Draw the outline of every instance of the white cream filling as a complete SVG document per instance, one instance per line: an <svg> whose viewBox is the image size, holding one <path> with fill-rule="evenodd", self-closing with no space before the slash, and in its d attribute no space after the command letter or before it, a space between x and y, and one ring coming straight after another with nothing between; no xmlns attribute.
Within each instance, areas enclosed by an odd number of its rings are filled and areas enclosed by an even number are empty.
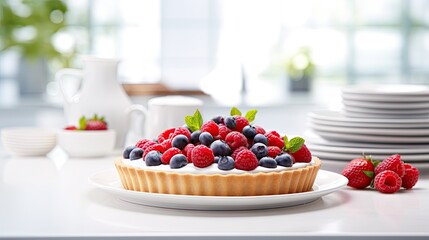
<svg viewBox="0 0 429 240"><path fill-rule="evenodd" d="M267 168L259 166L256 169L249 171L240 170L235 168L231 170L226 171L218 169L217 163L213 163L213 164L205 168L200 168L195 166L191 163L189 163L185 166L181 168L177 169L171 169L169 165L162 164L158 166L146 166L145 162L141 159L133 160L132 161L128 159L123 159L123 163L130 166L137 168L148 169L157 171L174 172L180 173L201 174L241 174L248 173L271 172L278 172L287 170L291 170L305 167L314 164L314 159L308 163L296 163L291 167L276 166L278 168Z"/></svg>

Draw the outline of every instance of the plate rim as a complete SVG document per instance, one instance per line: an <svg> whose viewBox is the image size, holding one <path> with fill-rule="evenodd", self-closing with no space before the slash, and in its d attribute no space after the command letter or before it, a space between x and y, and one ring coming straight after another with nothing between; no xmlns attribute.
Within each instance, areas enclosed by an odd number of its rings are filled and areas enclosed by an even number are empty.
<svg viewBox="0 0 429 240"><path fill-rule="evenodd" d="M318 111L314 111L309 113L308 116L312 118L331 121L352 122L356 122L363 123L361 122L376 123L398 123L402 124L425 123L429 123L429 118L397 118L393 119L387 118L354 118L344 115L342 111L326 110L320 110ZM333 116L331 115L336 114Z"/></svg>
<svg viewBox="0 0 429 240"><path fill-rule="evenodd" d="M184 195L171 194L151 193L128 190L121 187L110 185L114 182L120 185L120 180L115 168L101 170L88 177L88 181L94 186L109 193L112 193L122 200L136 204L160 207L183 209L206 210L223 210L219 208L220 204L203 204L199 207L192 208L175 207L170 205L166 206L158 206L151 204L138 203L134 201L129 201L126 199L121 198L123 197L128 198L127 195L132 195L132 197L138 197L143 198L147 197L152 198L161 198L162 201L175 199L188 200L202 200L207 202L214 201L221 201L224 205L226 200L230 205L225 205L224 210L243 210L262 209L294 206L307 203L314 201L323 196L336 191L346 186L348 180L340 174L325 170L319 169L315 182L317 189L313 191L300 193L272 195L250 196L206 196ZM245 208L240 207L237 209L230 209L233 207L234 203L241 202L247 206L249 205L251 201L263 201L271 199L272 203L284 200L287 204L287 200L294 201L305 201L305 202L292 205L288 205L271 207L263 207L267 204L256 203L256 206ZM115 179L111 181L109 185L103 184L96 180L100 175L110 173L115 173ZM325 184L320 184L320 178L327 176L333 178L332 182ZM216 206L215 209L209 209L209 206ZM305 198L305 200L300 200L300 198Z"/></svg>

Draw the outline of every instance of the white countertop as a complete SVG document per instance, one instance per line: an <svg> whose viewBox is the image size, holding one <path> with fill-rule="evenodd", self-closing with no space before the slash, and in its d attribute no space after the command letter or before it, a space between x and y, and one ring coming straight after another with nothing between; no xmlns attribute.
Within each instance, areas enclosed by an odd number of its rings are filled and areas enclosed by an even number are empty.
<svg viewBox="0 0 429 240"><path fill-rule="evenodd" d="M358 237L375 236L381 237L396 236L412 236L429 237L429 176L426 171L413 190L403 190L392 195L382 194L374 190L354 190L347 187L325 196L311 203L294 207L251 211L196 211L167 209L143 206L126 202L89 184L88 177L102 170L114 168L113 160L121 154L97 159L68 159L61 150L55 149L48 157L28 158L16 158L0 153L0 238L22 237L106 237L182 237L186 239L190 236L208 237L227 236L239 238L247 236L260 237L279 237L288 236L294 238L305 237L354 236ZM327 161L323 166L324 169L336 169Z"/></svg>

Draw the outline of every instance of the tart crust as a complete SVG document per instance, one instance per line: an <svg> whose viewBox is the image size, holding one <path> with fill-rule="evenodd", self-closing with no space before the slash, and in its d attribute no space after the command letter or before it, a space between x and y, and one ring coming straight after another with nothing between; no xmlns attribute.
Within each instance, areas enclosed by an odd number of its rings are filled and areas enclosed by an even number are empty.
<svg viewBox="0 0 429 240"><path fill-rule="evenodd" d="M122 184L125 189L130 190L153 193L188 195L213 196L245 196L268 195L297 193L311 191L318 171L321 165L321 160L316 157L313 157L314 164L303 168L274 172L265 173L261 172L257 173L231 174L200 174L178 173L138 168L127 165L123 163L122 159L115 159L115 165Z"/></svg>

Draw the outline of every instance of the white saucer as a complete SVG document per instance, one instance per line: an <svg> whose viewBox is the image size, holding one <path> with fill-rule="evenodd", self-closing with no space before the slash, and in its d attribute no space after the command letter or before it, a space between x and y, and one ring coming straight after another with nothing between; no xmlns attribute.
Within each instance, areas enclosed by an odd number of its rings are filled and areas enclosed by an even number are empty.
<svg viewBox="0 0 429 240"><path fill-rule="evenodd" d="M366 122L350 122L321 120L313 118L310 118L310 123L325 126L343 127L364 128L368 128L389 129L394 129L398 128L403 129L428 129L429 127L429 123L415 123L411 124L397 123L380 123L374 122L376 123Z"/></svg>
<svg viewBox="0 0 429 240"><path fill-rule="evenodd" d="M362 118L347 117L343 112L326 110L312 112L308 114L309 117L315 119L329 121L343 122L352 123L383 123L406 124L429 124L429 117L423 118L380 118L381 117L374 118L370 117L366 118L360 117Z"/></svg>
<svg viewBox="0 0 429 240"><path fill-rule="evenodd" d="M398 96L384 95L378 95L359 93L347 93L343 92L341 96L342 96L342 99L354 101L361 101L382 102L429 102L429 95L424 95L418 96L410 95L400 96L398 99Z"/></svg>
<svg viewBox="0 0 429 240"><path fill-rule="evenodd" d="M339 160L345 161L349 161L353 159L362 157L362 153L346 153L328 152L312 150L312 155L319 157L320 159ZM428 165L429 154L421 154L409 155L401 154L401 159L405 162L426 162ZM365 152L365 155L371 155L374 160L382 160L396 153L397 152L393 152L389 154L370 154Z"/></svg>
<svg viewBox="0 0 429 240"><path fill-rule="evenodd" d="M383 136L363 134L338 133L336 132L323 131L312 129L315 133L326 139L333 140L347 141L356 142L360 142L383 143L422 143L429 144L429 137L419 137L397 136L394 137L390 136Z"/></svg>
<svg viewBox="0 0 429 240"><path fill-rule="evenodd" d="M345 111L361 113L365 113L375 115L424 115L428 115L429 113L429 108L421 109L379 109L360 107L350 106L346 106L344 109Z"/></svg>
<svg viewBox="0 0 429 240"><path fill-rule="evenodd" d="M310 127L316 131L323 131L337 133L342 134L340 133L357 134L361 135L380 136L400 136L423 137L429 137L429 128L423 129L408 129L404 128L400 129L389 129L367 128L362 127L360 128L343 127L333 126L327 126L315 124L310 124Z"/></svg>
<svg viewBox="0 0 429 240"><path fill-rule="evenodd" d="M95 186L118 197L123 200L132 203L150 206L166 208L202 210L243 210L264 209L294 206L312 202L323 196L336 191L347 185L348 180L343 176L336 173L323 170L319 170L313 187L313 191L293 194L254 196L244 197L201 196L162 194L140 192L127 190L123 188L115 169L110 169L98 172L89 178L89 181Z"/></svg>
<svg viewBox="0 0 429 240"><path fill-rule="evenodd" d="M352 106L365 108L382 109L398 109L402 110L413 109L425 109L425 110L429 109L429 102L417 102L407 103L401 102L397 103L387 102L376 102L348 100L343 99L342 103L346 106Z"/></svg>
<svg viewBox="0 0 429 240"><path fill-rule="evenodd" d="M399 98L403 96L429 96L429 86L421 85L407 85L403 84L399 85L380 85L382 84L374 85L375 84L369 85L363 85L349 86L342 88L342 92L344 93L359 94L366 95L389 96Z"/></svg>

